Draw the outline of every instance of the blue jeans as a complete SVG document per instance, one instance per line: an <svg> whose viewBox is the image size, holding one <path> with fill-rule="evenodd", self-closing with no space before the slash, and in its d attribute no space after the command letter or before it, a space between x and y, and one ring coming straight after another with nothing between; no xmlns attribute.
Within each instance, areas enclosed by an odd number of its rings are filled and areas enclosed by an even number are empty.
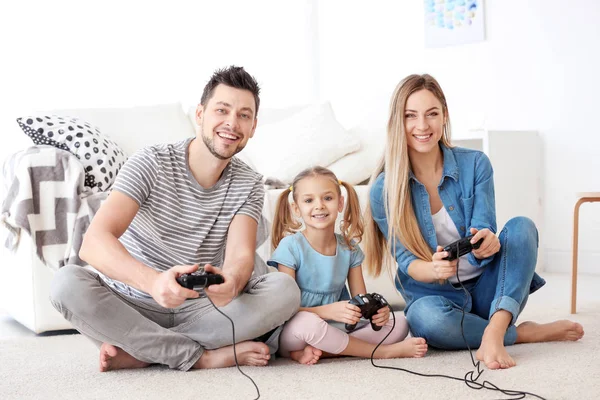
<svg viewBox="0 0 600 400"><path fill-rule="evenodd" d="M482 337L492 315L499 310L506 310L512 314L512 319L504 338L504 345L513 345L517 338L516 328L514 324L525 305L529 295L545 284L544 280L535 273L538 244L538 233L534 223L529 219L522 216L509 220L499 236L501 248L490 264L486 266L482 274L464 285L470 296L457 284L454 285L455 292L450 295L424 296L414 301L407 311L406 317L413 336L425 338L430 346L443 349L466 349L466 343L472 348L480 347ZM464 303L464 340L461 330L462 307Z"/></svg>

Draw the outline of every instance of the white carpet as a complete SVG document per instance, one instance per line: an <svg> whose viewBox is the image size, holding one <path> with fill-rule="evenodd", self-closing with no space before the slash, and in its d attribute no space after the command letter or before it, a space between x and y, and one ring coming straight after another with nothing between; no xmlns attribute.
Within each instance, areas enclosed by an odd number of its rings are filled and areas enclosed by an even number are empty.
<svg viewBox="0 0 600 400"><path fill-rule="evenodd" d="M253 399L257 396L252 383L234 368L181 372L162 367L104 373L97 372L98 353L95 347L81 335L63 335L50 337L27 337L0 339L0 399ZM488 380L500 388L533 392L547 399L600 399L600 297L591 293L586 301L581 303L580 312L574 316L569 315L565 296L552 296L552 285L548 285L545 296L532 295L523 317L541 322L567 317L583 324L586 334L582 341L519 345L510 347L509 351L518 364L516 368L500 371L484 371L480 381ZM385 399L489 399L508 398L497 392L468 389L464 383L440 378L423 378L399 371L375 369L368 360L350 359L322 360L315 366L302 366L288 360L275 360L268 368L242 367L256 382L261 392L261 399L324 399L328 398ZM396 366L430 374L444 374L461 377L472 368L467 351L453 352L430 351L424 359L403 359L375 361L384 365Z"/></svg>

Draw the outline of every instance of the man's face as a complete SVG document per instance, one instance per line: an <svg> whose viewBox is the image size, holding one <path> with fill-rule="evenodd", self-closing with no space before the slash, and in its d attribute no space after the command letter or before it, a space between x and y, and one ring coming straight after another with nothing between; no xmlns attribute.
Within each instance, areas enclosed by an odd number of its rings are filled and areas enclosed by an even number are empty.
<svg viewBox="0 0 600 400"><path fill-rule="evenodd" d="M256 127L256 107L253 94L247 90L237 89L220 83L215 89L212 96L206 104L198 106L196 112L196 121L201 131L202 140L212 154L217 158L223 160L229 159L242 150L253 135Z"/></svg>

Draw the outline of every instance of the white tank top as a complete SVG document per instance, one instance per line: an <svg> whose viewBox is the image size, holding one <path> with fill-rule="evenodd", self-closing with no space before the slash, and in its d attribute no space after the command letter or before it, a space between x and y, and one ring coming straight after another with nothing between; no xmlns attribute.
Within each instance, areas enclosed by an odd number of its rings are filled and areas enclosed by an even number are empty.
<svg viewBox="0 0 600 400"><path fill-rule="evenodd" d="M435 228L438 245L444 247L460 238L459 232L447 211L443 206L440 211L432 215L433 223ZM481 268L477 268L469 263L467 254L459 258L459 275L461 282L477 277L483 272ZM448 279L449 282L454 283L458 282L455 275Z"/></svg>

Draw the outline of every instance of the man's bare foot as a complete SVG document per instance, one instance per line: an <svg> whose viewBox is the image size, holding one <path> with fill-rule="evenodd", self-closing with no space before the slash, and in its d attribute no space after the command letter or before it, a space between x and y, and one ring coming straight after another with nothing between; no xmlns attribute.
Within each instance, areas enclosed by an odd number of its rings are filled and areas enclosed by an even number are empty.
<svg viewBox="0 0 600 400"><path fill-rule="evenodd" d="M235 344L235 348L239 365L258 366L266 366L270 358L269 349L267 345L260 342L246 341ZM233 345L213 350L206 350L192 368L196 369L217 368L230 367L235 365L235 360L234 356Z"/></svg>
<svg viewBox="0 0 600 400"><path fill-rule="evenodd" d="M374 353L374 358L406 358L411 357L418 358L422 357L426 354L428 347L424 338L412 337L400 342L388 345L382 346Z"/></svg>
<svg viewBox="0 0 600 400"><path fill-rule="evenodd" d="M560 341L576 341L580 339L584 336L584 331L581 324L567 320L560 320L549 323L541 324L529 321L521 323L517 328L517 343L530 343L537 342Z"/></svg>
<svg viewBox="0 0 600 400"><path fill-rule="evenodd" d="M302 364L308 365L312 365L317 363L321 356L323 352L322 351L311 346L307 345L304 349L290 352L290 358Z"/></svg>
<svg viewBox="0 0 600 400"><path fill-rule="evenodd" d="M504 345L504 338L505 330L499 329L489 326L485 329L480 346L476 353L476 358L479 360L484 362L487 368L494 370L495 369L504 369L512 367L516 365L516 363L508 353Z"/></svg>
<svg viewBox="0 0 600 400"><path fill-rule="evenodd" d="M143 368L149 366L150 364L138 360L123 350L117 347L107 343L103 343L100 349L99 372L106 372L111 370Z"/></svg>

